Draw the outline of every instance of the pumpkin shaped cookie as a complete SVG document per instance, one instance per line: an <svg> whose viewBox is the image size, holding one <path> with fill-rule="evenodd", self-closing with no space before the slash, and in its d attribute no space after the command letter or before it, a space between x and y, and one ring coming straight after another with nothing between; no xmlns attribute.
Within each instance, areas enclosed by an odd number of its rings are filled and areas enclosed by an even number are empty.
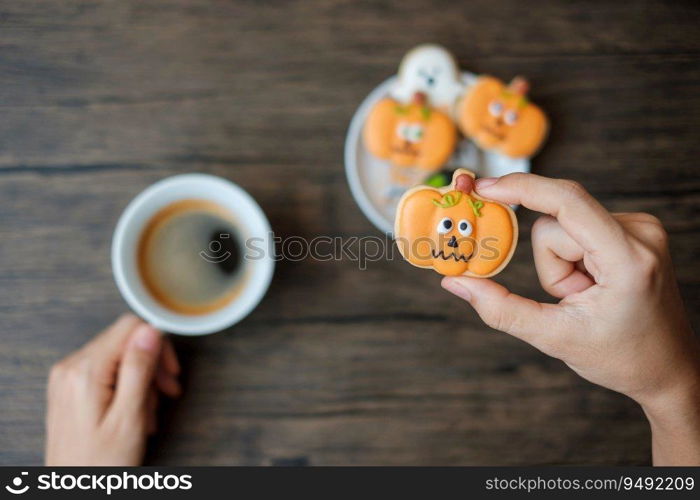
<svg viewBox="0 0 700 500"><path fill-rule="evenodd" d="M446 114L427 105L425 94L417 93L410 104L403 104L390 98L381 99L371 110L365 124L363 132L363 140L369 152L381 159L389 160L395 165L403 167L417 167L431 171L440 168L449 158L455 148L457 133L455 125Z"/></svg>
<svg viewBox="0 0 700 500"><path fill-rule="evenodd" d="M511 259L517 243L518 233L517 220L513 211L508 205L482 198L473 191L474 173L464 169L459 169L454 172L451 185L438 189L427 186L418 186L406 192L399 201L395 223L394 235L401 255L414 266L433 269L440 274L448 276L464 275L474 277L490 277L501 271Z"/></svg>
<svg viewBox="0 0 700 500"><path fill-rule="evenodd" d="M461 131L483 149L496 151L514 158L532 157L544 143L548 130L548 119L542 110L527 99L526 95L529 89L527 81L517 76L507 87L501 80L488 76L479 78L458 104L457 118Z"/></svg>

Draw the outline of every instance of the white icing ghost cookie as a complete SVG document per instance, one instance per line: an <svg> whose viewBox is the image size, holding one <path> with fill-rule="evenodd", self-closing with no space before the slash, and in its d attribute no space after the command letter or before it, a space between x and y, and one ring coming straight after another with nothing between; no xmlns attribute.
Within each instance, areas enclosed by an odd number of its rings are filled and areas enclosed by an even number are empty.
<svg viewBox="0 0 700 500"><path fill-rule="evenodd" d="M459 69L454 58L448 50L441 46L433 44L424 44L416 47L407 53L402 60L399 69L397 84L390 91L391 96L400 102L407 103L411 101L416 92L423 92L428 98L428 103L432 106L451 112L454 105L463 88L461 81Z"/></svg>

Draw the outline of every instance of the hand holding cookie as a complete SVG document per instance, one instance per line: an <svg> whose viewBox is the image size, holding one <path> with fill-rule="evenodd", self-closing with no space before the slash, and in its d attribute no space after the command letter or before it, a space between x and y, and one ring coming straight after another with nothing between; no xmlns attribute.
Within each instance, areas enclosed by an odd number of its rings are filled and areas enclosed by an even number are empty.
<svg viewBox="0 0 700 500"><path fill-rule="evenodd" d="M688 323L673 271L665 232L659 220L649 214L639 213L611 214L578 184L570 181L550 179L530 174L511 174L498 179L476 180L476 193L507 204L519 204L545 214L533 225L532 238L536 268L543 289L561 301L555 304L540 303L514 294L494 281L461 276L444 278L443 287L469 302L488 325L525 341L547 354L562 360L581 376L592 382L627 395L641 404L651 423L655 464L700 463L700 351L700 346Z"/></svg>

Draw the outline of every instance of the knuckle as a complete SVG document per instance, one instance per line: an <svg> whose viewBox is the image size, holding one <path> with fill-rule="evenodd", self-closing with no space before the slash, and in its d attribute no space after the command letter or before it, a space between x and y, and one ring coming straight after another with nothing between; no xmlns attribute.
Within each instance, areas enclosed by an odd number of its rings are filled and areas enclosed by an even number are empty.
<svg viewBox="0 0 700 500"><path fill-rule="evenodd" d="M50 369L48 378L50 386L56 385L65 379L67 370L66 361L59 361L52 365Z"/></svg>
<svg viewBox="0 0 700 500"><path fill-rule="evenodd" d="M533 225L531 231L531 236L533 244L534 244L545 239L547 233L551 230L552 226L556 223L556 219L552 217L547 215L543 215L538 218Z"/></svg>
<svg viewBox="0 0 700 500"><path fill-rule="evenodd" d="M497 310L493 310L488 312L485 316L484 320L488 326L494 329L505 332L512 332L514 325L514 320L512 316L506 312Z"/></svg>
<svg viewBox="0 0 700 500"><path fill-rule="evenodd" d="M565 192L567 196L576 199L584 199L588 197L588 193L584 186L580 182L573 180L565 179L560 181L561 188Z"/></svg>
<svg viewBox="0 0 700 500"><path fill-rule="evenodd" d="M663 226L661 220L657 217L651 214L643 212L640 212L635 214L639 219L647 223L659 226Z"/></svg>
<svg viewBox="0 0 700 500"><path fill-rule="evenodd" d="M636 290L645 289L655 280L661 269L662 263L661 259L657 253L647 246L640 244L635 244L632 251L631 267L628 273L626 273L627 279L627 285Z"/></svg>
<svg viewBox="0 0 700 500"><path fill-rule="evenodd" d="M500 331L506 331L507 321L504 321L503 316L499 314L497 315L490 315L483 318L486 324L491 328Z"/></svg>
<svg viewBox="0 0 700 500"><path fill-rule="evenodd" d="M664 249L668 247L669 241L669 236L666 230L662 226L658 226L655 230L652 236L656 247L660 249Z"/></svg>
<svg viewBox="0 0 700 500"><path fill-rule="evenodd" d="M53 364L49 371L47 387L47 392L50 399L56 398L66 394L66 391L71 391L79 387L83 386L90 376L88 361L74 355Z"/></svg>
<svg viewBox="0 0 700 500"><path fill-rule="evenodd" d="M90 375L91 366L88 359L82 357L72 358L60 361L54 365L51 369L49 376L50 383L71 384L84 379Z"/></svg>
<svg viewBox="0 0 700 500"><path fill-rule="evenodd" d="M539 217L534 223L532 229L532 234L538 234L548 229L555 220L553 217L545 215Z"/></svg>
<svg viewBox="0 0 700 500"><path fill-rule="evenodd" d="M505 177L507 177L515 182L523 182L527 181L530 177L526 174L521 172L517 172L509 174Z"/></svg>
<svg viewBox="0 0 700 500"><path fill-rule="evenodd" d="M73 377L77 378L81 378L89 376L92 370L92 364L90 358L81 356L72 363L70 373Z"/></svg>
<svg viewBox="0 0 700 500"><path fill-rule="evenodd" d="M661 221L654 216L646 214L649 216L648 222L645 226L644 231L646 235L655 246L660 247L665 247L668 243L668 234Z"/></svg>
<svg viewBox="0 0 700 500"><path fill-rule="evenodd" d="M650 249L644 247L638 251L638 256L637 254L639 272L645 277L648 278L653 276L659 271L661 262L657 254Z"/></svg>

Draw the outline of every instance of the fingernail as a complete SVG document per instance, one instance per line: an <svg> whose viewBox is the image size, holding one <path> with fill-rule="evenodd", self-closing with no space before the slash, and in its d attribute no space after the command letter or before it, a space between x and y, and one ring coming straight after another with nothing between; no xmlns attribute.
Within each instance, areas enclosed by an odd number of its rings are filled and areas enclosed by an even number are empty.
<svg viewBox="0 0 700 500"><path fill-rule="evenodd" d="M138 326L134 333L133 342L138 348L147 351L154 351L159 347L160 339L160 332L151 326L146 324Z"/></svg>
<svg viewBox="0 0 700 500"><path fill-rule="evenodd" d="M491 186L497 182L499 178L493 177L486 177L488 178L484 178L478 179L476 180L476 184L477 190L487 188Z"/></svg>
<svg viewBox="0 0 700 500"><path fill-rule="evenodd" d="M441 283L441 286L448 291L467 301L471 301L471 293L467 288L462 285L460 281L454 278L448 277L444 277Z"/></svg>

